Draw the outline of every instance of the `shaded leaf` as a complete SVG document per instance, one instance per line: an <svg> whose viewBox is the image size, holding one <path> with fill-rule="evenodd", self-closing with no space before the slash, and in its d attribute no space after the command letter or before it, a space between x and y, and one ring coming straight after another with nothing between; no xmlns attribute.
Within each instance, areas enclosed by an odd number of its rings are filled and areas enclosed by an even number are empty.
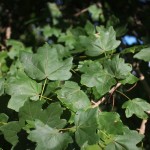
<svg viewBox="0 0 150 150"><path fill-rule="evenodd" d="M13 145L13 148L18 142L18 138L17 134L21 129L21 128L18 122L16 121L11 121L13 122L8 122L8 123L0 127L0 129L4 135L4 137L7 141Z"/></svg>
<svg viewBox="0 0 150 150"><path fill-rule="evenodd" d="M67 146L68 144L72 142L72 140L68 133L63 133L59 132L59 130L52 128L49 126L42 123L41 121L37 120L35 122L35 130L32 130L29 135L28 138L32 141L37 143L37 145L36 150L42 150L40 149L47 150L64 150Z"/></svg>
<svg viewBox="0 0 150 150"><path fill-rule="evenodd" d="M87 140L88 144L93 145L91 144L96 144L96 143L98 140L98 134L97 136L96 131L98 126L97 121L98 109L94 108L96 109L90 108L92 109L88 109L85 111L78 111L76 115L75 116L75 123L76 129L75 136L77 143L80 147L81 147Z"/></svg>
<svg viewBox="0 0 150 150"><path fill-rule="evenodd" d="M139 150L141 149L136 146L143 138L143 135L138 134L138 132L134 131L132 131L128 133L123 135L118 135L114 137L113 141L108 144L105 149L106 150Z"/></svg>
<svg viewBox="0 0 150 150"><path fill-rule="evenodd" d="M59 100L68 108L74 111L80 110L81 109L85 109L91 105L89 100L86 94L81 90L80 89L80 88L77 83L70 81L66 81L64 85L63 84L62 89L57 91L57 95Z"/></svg>
<svg viewBox="0 0 150 150"><path fill-rule="evenodd" d="M31 101L27 101L24 105L24 106L20 108L19 113L19 117L21 122L24 121L28 120L33 121L37 119L41 120L43 123L49 125L50 127L57 128L63 128L66 123L67 122L63 119L60 119L61 114L63 113L63 109L61 107L59 103L54 103L50 104L47 108L43 110L42 107L42 103L39 101L35 102Z"/></svg>
<svg viewBox="0 0 150 150"><path fill-rule="evenodd" d="M48 44L43 45L45 46L39 48L37 53L35 54L24 52L21 53L20 59L28 76L29 76L34 79L41 80L47 78L50 80L66 80L70 78L71 76L70 70L72 66L72 58L69 58L61 61L55 48L51 48Z"/></svg>
<svg viewBox="0 0 150 150"><path fill-rule="evenodd" d="M120 83L124 84L122 85L129 84L133 84L139 80L137 77L130 73L125 79L120 81Z"/></svg>
<svg viewBox="0 0 150 150"><path fill-rule="evenodd" d="M132 116L134 114L138 117L142 119L144 119L148 118L148 116L145 112L150 110L150 104L148 103L144 100L140 98L136 98L132 100L129 100L122 105L123 106L121 107L126 109L125 114L126 112L126 117L128 118Z"/></svg>
<svg viewBox="0 0 150 150"><path fill-rule="evenodd" d="M7 40L6 44L7 42L7 46L11 46L9 53L8 51L8 55L11 59L15 59L14 58L19 56L19 52L25 50L25 48L22 42L12 39L8 39L10 40Z"/></svg>
<svg viewBox="0 0 150 150"><path fill-rule="evenodd" d="M118 134L122 134L123 132L124 126L121 120L120 119L119 113L118 115L116 112L101 112L98 117L98 119L99 129L104 131L108 133L109 134L114 134L114 135Z"/></svg>
<svg viewBox="0 0 150 150"><path fill-rule="evenodd" d="M4 78L0 78L0 96L4 94L4 87L5 79Z"/></svg>

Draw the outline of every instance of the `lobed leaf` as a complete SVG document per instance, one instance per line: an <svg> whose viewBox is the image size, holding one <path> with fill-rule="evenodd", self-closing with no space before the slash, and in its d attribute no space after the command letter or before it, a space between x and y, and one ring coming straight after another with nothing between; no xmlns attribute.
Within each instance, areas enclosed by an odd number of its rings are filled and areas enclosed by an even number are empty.
<svg viewBox="0 0 150 150"><path fill-rule="evenodd" d="M114 137L113 141L108 144L105 149L106 150L122 150L120 149L125 150L139 150L141 149L137 147L137 144L143 139L143 135L138 134L138 132L134 131L132 131L128 133L123 135L118 135Z"/></svg>
<svg viewBox="0 0 150 150"><path fill-rule="evenodd" d="M88 109L85 111L78 111L75 116L75 124L76 128L75 137L77 143L80 147L86 142L91 145L96 143L98 140L98 136L96 132L98 126L97 121L98 110L96 107L95 109L91 108L92 109Z"/></svg>
<svg viewBox="0 0 150 150"><path fill-rule="evenodd" d="M72 138L70 137L68 133L63 133L59 132L59 130L52 128L51 127L47 125L42 123L40 120L36 120L35 123L35 130L32 130L29 135L28 138L29 139L32 141L37 143L36 150L42 150L40 149L47 150L64 150L67 146L68 144L72 142Z"/></svg>
<svg viewBox="0 0 150 150"><path fill-rule="evenodd" d="M45 46L39 48L36 54L28 53L26 52L22 52L20 56L20 59L28 76L32 78L32 79L41 80L47 78L50 80L68 80L71 76L70 70L72 66L72 58L68 58L64 60L60 59L58 55L57 51L55 48L51 48L48 44L43 45Z"/></svg>
<svg viewBox="0 0 150 150"><path fill-rule="evenodd" d="M63 128L65 126L66 122L66 120L62 119L60 119L60 117L63 111L63 107L62 109L59 103L54 103L50 104L47 108L43 109L42 108L42 103L39 101L33 102L35 101L27 101L24 105L24 106L20 108L19 113L20 122L22 123L22 121L28 121L26 120L35 121L37 119L43 122L43 123L48 125L53 128Z"/></svg>
<svg viewBox="0 0 150 150"><path fill-rule="evenodd" d="M10 108L16 111L19 111L19 108L23 106L26 100L27 101L29 98L33 100L37 100L39 99L39 95L41 91L42 85L41 83L38 83L30 78L25 74L21 72L18 72L18 73L15 77L13 76L8 79L6 87L6 93L10 95L11 95L11 99L10 99L8 104L8 108Z"/></svg>
<svg viewBox="0 0 150 150"><path fill-rule="evenodd" d="M97 27L97 32L99 32L94 35L89 37L87 37L83 36L81 39L81 43L83 43L83 44L87 50L84 52L89 56L97 56L102 54L108 51L109 51L113 50L119 46L120 42L121 41L116 40L116 34L113 28L114 27L109 27L108 29L103 27Z"/></svg>
<svg viewBox="0 0 150 150"><path fill-rule="evenodd" d="M81 90L80 89L80 88L77 83L70 81L66 81L64 85L63 84L62 89L57 91L57 95L59 100L68 108L71 110L75 111L75 112L81 109L85 109L91 105L90 102L90 101L85 93Z"/></svg>
<svg viewBox="0 0 150 150"><path fill-rule="evenodd" d="M129 100L122 105L123 106L121 107L126 109L125 114L126 112L126 117L128 118L132 116L134 114L138 117L142 119L144 119L148 118L148 114L147 116L146 111L149 111L150 109L150 104L148 103L144 100L140 98L134 98L136 99Z"/></svg>
<svg viewBox="0 0 150 150"><path fill-rule="evenodd" d="M81 62L78 68L80 69L78 70L82 72L85 73L81 75L81 84L86 85L88 87L96 87L97 91L100 95L102 95L108 92L113 85L117 83L116 82L113 76L107 72L107 71L103 69L100 63L99 62L89 61L91 60L87 61Z"/></svg>
<svg viewBox="0 0 150 150"><path fill-rule="evenodd" d="M20 125L19 125L18 121L11 121L13 122L8 122L8 123L0 127L0 129L4 135L4 137L7 141L13 145L13 148L18 142L18 138L17 134L21 129Z"/></svg>
<svg viewBox="0 0 150 150"><path fill-rule="evenodd" d="M104 68L111 74L116 78L119 79L126 79L124 78L128 77L129 74L132 69L132 67L128 64L124 62L124 59L120 58L119 59L119 55L114 56L112 59L106 61L104 64Z"/></svg>

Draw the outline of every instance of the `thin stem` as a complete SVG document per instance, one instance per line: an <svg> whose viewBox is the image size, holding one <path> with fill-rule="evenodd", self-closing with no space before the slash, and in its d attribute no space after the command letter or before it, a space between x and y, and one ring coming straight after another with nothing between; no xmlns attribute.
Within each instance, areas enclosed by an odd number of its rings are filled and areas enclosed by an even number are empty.
<svg viewBox="0 0 150 150"><path fill-rule="evenodd" d="M53 100L50 98L46 97L42 95L42 97L40 94L41 97L48 100Z"/></svg>
<svg viewBox="0 0 150 150"><path fill-rule="evenodd" d="M5 122L0 122L0 124L4 125L8 123Z"/></svg>
<svg viewBox="0 0 150 150"><path fill-rule="evenodd" d="M70 128L58 129L60 131L64 131L72 129L75 129L75 127L72 127Z"/></svg>
<svg viewBox="0 0 150 150"><path fill-rule="evenodd" d="M108 138L110 138L106 133L101 130L98 130Z"/></svg>
<svg viewBox="0 0 150 150"><path fill-rule="evenodd" d="M119 93L128 99L129 100L131 99L126 95L123 93L117 90L115 91Z"/></svg>
<svg viewBox="0 0 150 150"><path fill-rule="evenodd" d="M46 86L47 78L46 78L44 82L44 83L40 97L40 101L42 99L45 87Z"/></svg>

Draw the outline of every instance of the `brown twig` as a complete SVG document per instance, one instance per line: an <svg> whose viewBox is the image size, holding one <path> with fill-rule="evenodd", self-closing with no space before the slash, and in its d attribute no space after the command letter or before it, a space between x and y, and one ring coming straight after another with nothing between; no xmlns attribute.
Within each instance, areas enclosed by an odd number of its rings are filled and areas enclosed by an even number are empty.
<svg viewBox="0 0 150 150"><path fill-rule="evenodd" d="M147 94L150 99L150 86L149 86L147 81L146 81L145 77L140 70L139 65L139 63L136 63L136 67L135 70L136 72L139 76L140 81L142 84L146 93L147 93Z"/></svg>
<svg viewBox="0 0 150 150"><path fill-rule="evenodd" d="M6 29L5 36L6 40L9 39L10 39L11 35L11 27L9 25Z"/></svg>
<svg viewBox="0 0 150 150"><path fill-rule="evenodd" d="M142 84L146 93L147 93L147 94L150 99L150 87L147 82L145 78L145 77L140 70L139 63L136 63L135 66L136 66L135 69L136 72L139 76L140 81ZM140 134L145 134L146 126L146 124L148 120L147 119L143 119L141 124L140 129L138 129ZM147 111L148 114L150 114L150 111Z"/></svg>
<svg viewBox="0 0 150 150"><path fill-rule="evenodd" d="M126 91L126 92L130 92L135 86L136 88L137 83L137 81L134 85L127 90Z"/></svg>
<svg viewBox="0 0 150 150"><path fill-rule="evenodd" d="M77 17L86 12L87 10L88 12L88 8L86 8L82 10L81 11L74 14L75 17Z"/></svg>
<svg viewBox="0 0 150 150"><path fill-rule="evenodd" d="M106 100L106 97L105 96L103 97L98 101L96 102L91 101L93 105L92 108L98 107L98 106ZM117 85L113 87L112 88L109 92L110 95L112 96L116 89L121 86L121 83L117 83Z"/></svg>
<svg viewBox="0 0 150 150"><path fill-rule="evenodd" d="M143 134L144 136L146 127L147 120L145 120L143 119L141 124L140 129L138 129L140 134Z"/></svg>

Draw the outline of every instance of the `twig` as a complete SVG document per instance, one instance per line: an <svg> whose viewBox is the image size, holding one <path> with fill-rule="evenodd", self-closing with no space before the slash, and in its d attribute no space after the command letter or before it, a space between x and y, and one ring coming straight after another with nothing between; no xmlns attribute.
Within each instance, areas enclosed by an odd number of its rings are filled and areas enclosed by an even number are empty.
<svg viewBox="0 0 150 150"><path fill-rule="evenodd" d="M150 86L149 86L147 81L146 81L145 77L140 70L139 65L139 63L136 63L136 67L135 70L136 72L139 76L139 78L144 88L144 89L146 92L149 98L150 98Z"/></svg>
<svg viewBox="0 0 150 150"><path fill-rule="evenodd" d="M140 134L143 134L144 136L146 127L147 120L145 120L143 119L141 124L140 129L138 129Z"/></svg>
<svg viewBox="0 0 150 150"><path fill-rule="evenodd" d="M150 98L150 87L145 79L145 77L140 70L139 65L139 63L136 63L135 72L136 70L136 72L139 76L139 78L144 88L144 89L146 92L149 98ZM146 124L148 120L146 119L147 120L143 119L140 127L139 132L141 134L145 134L146 126ZM150 111L147 111L148 114L150 114Z"/></svg>
<svg viewBox="0 0 150 150"><path fill-rule="evenodd" d="M11 27L9 25L6 29L5 37L7 41L7 39L10 39L11 35Z"/></svg>
<svg viewBox="0 0 150 150"><path fill-rule="evenodd" d="M81 11L76 13L76 14L73 15L76 17L77 17L86 12L87 10L88 12L88 8L86 8L82 10Z"/></svg>
<svg viewBox="0 0 150 150"><path fill-rule="evenodd" d="M126 92L130 92L135 86L136 88L137 83L137 81L134 85L127 90L126 91Z"/></svg>
<svg viewBox="0 0 150 150"><path fill-rule="evenodd" d="M103 97L97 102L91 101L93 104L92 108L93 108L97 107L106 100L106 97L105 96ZM115 92L117 88L121 86L121 83L117 83L117 85L112 88L109 92L110 95L112 96L114 92Z"/></svg>

